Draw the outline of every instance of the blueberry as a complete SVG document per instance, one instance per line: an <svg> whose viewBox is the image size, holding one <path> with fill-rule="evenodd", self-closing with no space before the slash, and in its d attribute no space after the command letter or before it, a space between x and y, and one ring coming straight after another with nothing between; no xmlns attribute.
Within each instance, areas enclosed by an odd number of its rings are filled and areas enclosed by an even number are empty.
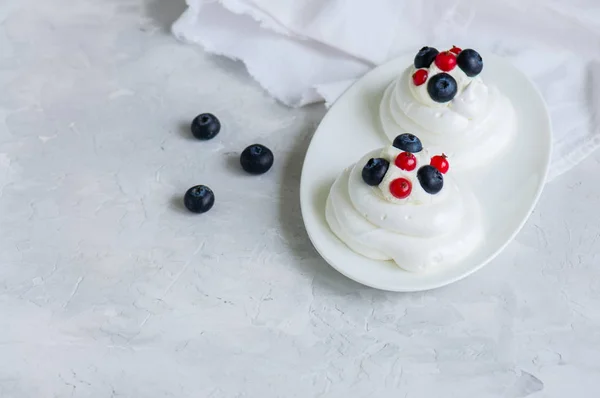
<svg viewBox="0 0 600 398"><path fill-rule="evenodd" d="M416 69L423 68L428 68L434 60L439 52L438 50L432 47L424 47L416 54L414 61L414 65Z"/></svg>
<svg viewBox="0 0 600 398"><path fill-rule="evenodd" d="M399 135L395 138L393 142L393 146L401 150L406 152L417 153L423 149L422 144L419 138L412 134L408 133L403 134Z"/></svg>
<svg viewBox="0 0 600 398"><path fill-rule="evenodd" d="M472 49L465 49L458 55L457 59L457 63L460 68L467 76L471 77L475 76L482 72L483 66L483 62L482 58L478 52Z"/></svg>
<svg viewBox="0 0 600 398"><path fill-rule="evenodd" d="M266 147L260 144L253 144L246 148L242 153L240 157L240 162L243 169L250 174L262 174L267 172L272 166L274 161L274 157L272 151Z"/></svg>
<svg viewBox="0 0 600 398"><path fill-rule="evenodd" d="M220 132L221 126L220 122L217 117L209 113L205 113L197 116L193 121L191 125L191 129L192 133L197 139L204 140L208 140L213 138Z"/></svg>
<svg viewBox="0 0 600 398"><path fill-rule="evenodd" d="M213 191L208 187L203 185L198 185L191 188L185 193L184 200L184 204L187 209L192 212L197 213L204 213L208 211L212 208L214 204L215 198Z"/></svg>
<svg viewBox="0 0 600 398"><path fill-rule="evenodd" d="M434 101L442 103L451 101L455 96L458 89L456 80L450 75L446 73L440 73L430 78L427 84L427 90L430 96Z"/></svg>
<svg viewBox="0 0 600 398"><path fill-rule="evenodd" d="M442 190L443 186L443 175L434 167L430 165L427 165L420 168L417 173L417 177L422 187L427 193L432 194L436 194Z"/></svg>
<svg viewBox="0 0 600 398"><path fill-rule="evenodd" d="M389 167L389 163L386 159L380 158L370 158L366 164L363 168L362 173L362 178L366 184L372 186L376 186L380 184L384 177Z"/></svg>

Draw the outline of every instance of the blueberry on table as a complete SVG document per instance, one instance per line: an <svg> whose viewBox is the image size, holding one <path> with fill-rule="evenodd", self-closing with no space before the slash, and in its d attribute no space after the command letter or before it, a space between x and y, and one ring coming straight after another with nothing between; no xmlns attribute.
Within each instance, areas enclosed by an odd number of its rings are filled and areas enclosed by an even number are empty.
<svg viewBox="0 0 600 398"><path fill-rule="evenodd" d="M204 213L208 211L212 208L214 204L215 198L213 191L208 187L203 185L198 185L189 189L186 193L184 197L184 204L187 209L192 212L197 213Z"/></svg>
<svg viewBox="0 0 600 398"><path fill-rule="evenodd" d="M389 167L389 163L386 159L380 158L370 158L366 164L363 168L362 173L362 178L364 182L368 185L372 186L376 186L380 184L384 177Z"/></svg>
<svg viewBox="0 0 600 398"><path fill-rule="evenodd" d="M393 146L403 151L413 153L417 153L422 151L423 147L421 142L419 138L412 134L408 133L403 134L399 135L395 138L393 142Z"/></svg>
<svg viewBox="0 0 600 398"><path fill-rule="evenodd" d="M192 133L197 139L202 140L208 140L213 138L220 132L221 126L220 122L218 118L212 114L208 113L204 113L199 115L192 121L191 128Z"/></svg>
<svg viewBox="0 0 600 398"><path fill-rule="evenodd" d="M432 194L436 194L442 190L443 186L443 178L442 174L439 170L429 164L420 168L417 173L417 177L419 181L421 186L427 193Z"/></svg>
<svg viewBox="0 0 600 398"><path fill-rule="evenodd" d="M450 75L446 73L440 73L430 78L427 84L427 90L431 98L435 101L440 103L449 102L456 96L458 89L457 83L455 79Z"/></svg>
<svg viewBox="0 0 600 398"><path fill-rule="evenodd" d="M414 65L416 69L423 68L428 68L432 64L439 52L438 50L432 47L424 47L416 54L414 61Z"/></svg>
<svg viewBox="0 0 600 398"><path fill-rule="evenodd" d="M457 58L457 63L459 67L467 76L472 77L477 75L482 72L483 66L483 62L482 58L478 52L472 49L466 49L461 51Z"/></svg>
<svg viewBox="0 0 600 398"><path fill-rule="evenodd" d="M248 173L257 175L265 173L272 167L274 160L274 155L270 149L260 144L253 144L246 148L242 153L240 157L240 163L243 169Z"/></svg>

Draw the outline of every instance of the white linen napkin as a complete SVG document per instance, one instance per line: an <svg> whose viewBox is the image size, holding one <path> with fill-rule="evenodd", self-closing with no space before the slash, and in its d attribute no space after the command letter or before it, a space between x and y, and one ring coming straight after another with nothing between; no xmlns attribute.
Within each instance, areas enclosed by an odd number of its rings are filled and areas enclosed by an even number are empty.
<svg viewBox="0 0 600 398"><path fill-rule="evenodd" d="M554 137L554 149L549 180L572 168L600 145L600 3L596 0L506 0L502 2L483 0L188 0L188 9L173 26L173 34L181 40L202 45L206 51L242 61L250 73L273 97L290 106L299 106L323 100L330 104L356 79L375 66L401 54L414 53L424 45L449 48L452 44L498 54L507 58L535 82L545 98L551 113Z"/></svg>

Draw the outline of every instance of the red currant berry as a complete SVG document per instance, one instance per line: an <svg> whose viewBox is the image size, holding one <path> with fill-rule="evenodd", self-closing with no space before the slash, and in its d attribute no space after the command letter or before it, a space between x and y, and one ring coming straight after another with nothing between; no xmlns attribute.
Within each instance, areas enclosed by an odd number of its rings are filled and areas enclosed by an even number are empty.
<svg viewBox="0 0 600 398"><path fill-rule="evenodd" d="M456 55L449 51L445 51L447 52L442 52L437 55L435 59L435 64L441 71L448 72L455 68L457 62Z"/></svg>
<svg viewBox="0 0 600 398"><path fill-rule="evenodd" d="M454 46L449 51L455 54L456 55L461 54L459 53L463 50L461 48Z"/></svg>
<svg viewBox="0 0 600 398"><path fill-rule="evenodd" d="M417 162L416 156L409 152L402 152L396 157L395 164L398 167L403 170L410 171L414 170L416 168Z"/></svg>
<svg viewBox="0 0 600 398"><path fill-rule="evenodd" d="M447 160L447 156L444 154L440 155L437 155L431 158L430 165L434 167L443 174L445 174L449 169L449 164Z"/></svg>
<svg viewBox="0 0 600 398"><path fill-rule="evenodd" d="M413 83L417 86L419 86L425 83L428 77L428 72L424 69L419 69L412 75Z"/></svg>
<svg viewBox="0 0 600 398"><path fill-rule="evenodd" d="M403 199L408 197L412 190L412 184L408 179L404 178L397 178L390 183L390 193L395 197L399 199Z"/></svg>

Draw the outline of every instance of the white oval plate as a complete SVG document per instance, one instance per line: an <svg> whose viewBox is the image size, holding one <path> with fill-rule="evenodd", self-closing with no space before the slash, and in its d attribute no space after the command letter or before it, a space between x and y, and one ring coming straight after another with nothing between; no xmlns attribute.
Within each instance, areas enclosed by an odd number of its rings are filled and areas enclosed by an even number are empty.
<svg viewBox="0 0 600 398"><path fill-rule="evenodd" d="M412 57L402 57L377 68L356 83L338 100L325 117L314 135L304 161L301 180L301 206L303 219L309 236L316 249L329 264L344 275L362 284L379 289L393 291L418 291L436 288L458 281L484 266L503 250L523 226L540 196L549 166L551 150L551 130L550 119L543 99L532 83L512 65L498 56L486 55L482 76L487 83L497 86L512 102L517 112L518 130L516 137L505 152L484 168L455 176L471 186L482 207L485 235L485 242L465 260L448 268L434 270L425 274L410 273L399 268L393 262L371 260L353 252L331 232L325 218L325 204L331 185L344 168L354 163L370 150L389 145L378 120L380 99L386 86L412 62Z"/></svg>

